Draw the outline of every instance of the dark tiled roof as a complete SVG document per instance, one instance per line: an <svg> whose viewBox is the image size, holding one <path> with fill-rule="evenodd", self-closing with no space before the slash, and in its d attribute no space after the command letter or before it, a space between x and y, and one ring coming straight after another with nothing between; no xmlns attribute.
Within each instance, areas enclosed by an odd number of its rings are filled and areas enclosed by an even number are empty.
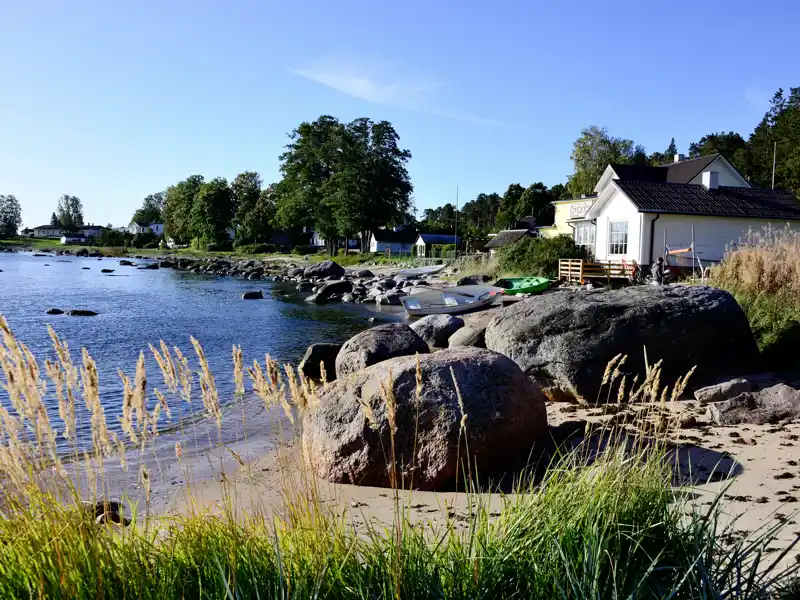
<svg viewBox="0 0 800 600"><path fill-rule="evenodd" d="M454 244L460 242L460 238L453 235L447 234L439 234L423 233L419 235L426 244L433 244L437 245L444 244Z"/></svg>
<svg viewBox="0 0 800 600"><path fill-rule="evenodd" d="M61 229L60 225L55 226L51 225L47 224L49 225L43 225L35 227L34 229Z"/></svg>
<svg viewBox="0 0 800 600"><path fill-rule="evenodd" d="M631 200L641 212L677 214L786 220L800 220L800 201L789 191L734 187L720 187L711 191L701 185L621 180L616 180L616 184Z"/></svg>
<svg viewBox="0 0 800 600"><path fill-rule="evenodd" d="M525 229L519 229L517 230L505 230L501 231L485 245L485 248L500 248L512 244L526 236L531 235L532 231Z"/></svg>
<svg viewBox="0 0 800 600"><path fill-rule="evenodd" d="M620 180L627 180L674 183L689 183L709 165L721 155L713 154L694 159L690 159L659 166L649 166L622 164L610 164Z"/></svg>
<svg viewBox="0 0 800 600"><path fill-rule="evenodd" d="M610 165L621 181L622 180L657 181L666 181L667 169L662 167L622 164L612 164Z"/></svg>
<svg viewBox="0 0 800 600"><path fill-rule="evenodd" d="M406 231L378 230L373 232L373 235L377 242L390 243L413 244L417 238L417 233Z"/></svg>

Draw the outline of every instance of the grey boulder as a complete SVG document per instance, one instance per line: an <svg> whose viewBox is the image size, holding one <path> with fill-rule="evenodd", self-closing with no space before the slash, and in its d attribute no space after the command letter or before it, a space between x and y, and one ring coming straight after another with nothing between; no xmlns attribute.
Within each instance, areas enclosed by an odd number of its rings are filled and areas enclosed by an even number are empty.
<svg viewBox="0 0 800 600"><path fill-rule="evenodd" d="M317 343L309 346L298 367L300 372L308 379L318 382L321 378L321 364L324 365L326 380L331 381L335 380L336 376L335 363L337 356L342 347L342 344L328 343Z"/></svg>
<svg viewBox="0 0 800 600"><path fill-rule="evenodd" d="M330 259L309 266L304 269L303 275L308 278L313 277L324 278L334 276L338 278L344 277L345 269Z"/></svg>
<svg viewBox="0 0 800 600"><path fill-rule="evenodd" d="M297 267L291 269L287 272L287 276L292 277L302 277L304 273L304 269L302 268Z"/></svg>
<svg viewBox="0 0 800 600"><path fill-rule="evenodd" d="M376 303L383 305L387 305L396 306L401 305L400 298L406 296L407 294L401 290L397 289L392 289L387 292L376 297Z"/></svg>
<svg viewBox="0 0 800 600"><path fill-rule="evenodd" d="M448 345L450 348L467 346L472 347L485 348L485 327L464 326L456 331L448 340Z"/></svg>
<svg viewBox="0 0 800 600"><path fill-rule="evenodd" d="M702 385L734 373L748 372L758 358L758 350L746 317L732 295L725 291L705 286L652 286L646 285L608 291L583 291L563 292L533 297L500 310L488 325L485 338L487 347L510 357L554 399L576 399L583 402L596 402L600 396L601 384L606 366L618 354L628 355L624 368L630 382L637 374L644 381L644 348L651 365L663 359L661 381L671 385L693 367L697 369L690 383Z"/></svg>
<svg viewBox="0 0 800 600"><path fill-rule="evenodd" d="M774 424L782 422L795 422L800 416L800 391L785 384L781 383L755 392L746 392L728 400L709 405L708 410L709 415L715 424L723 426L728 426L744 423L760 425L769 423Z"/></svg>
<svg viewBox="0 0 800 600"><path fill-rule="evenodd" d="M738 378L697 389L694 393L695 399L702 405L724 401L748 392L752 392L756 390L757 386L749 380L744 378Z"/></svg>
<svg viewBox="0 0 800 600"><path fill-rule="evenodd" d="M254 291L248 291L242 294L242 299L246 300L255 299L263 299L263 292L260 290L256 290Z"/></svg>
<svg viewBox="0 0 800 600"><path fill-rule="evenodd" d="M370 279L374 277L374 276L373 272L368 269L361 269L356 272L357 277L364 279Z"/></svg>
<svg viewBox="0 0 800 600"><path fill-rule="evenodd" d="M413 323L411 327L428 345L431 348L446 348L451 335L464 326L464 322L461 318L444 314L435 314L426 316Z"/></svg>
<svg viewBox="0 0 800 600"><path fill-rule="evenodd" d="M346 280L342 280L338 281L330 281L321 286L315 294L306 301L312 301L311 298L314 298L313 302L320 303L331 301L334 296L340 296L351 292L353 288L353 282Z"/></svg>
<svg viewBox="0 0 800 600"><path fill-rule="evenodd" d="M321 395L319 403L308 410L303 419L302 447L306 463L315 474L329 481L374 486L389 486L394 482L398 487L431 490L445 489L455 484L466 469L472 468L483 476L492 476L525 465L544 444L547 437L547 417L543 395L512 360L485 349L459 348L416 357L399 357L375 365L335 382ZM385 390L394 400L394 423L390 425ZM418 359L422 380L421 390L417 396L417 365ZM394 469L390 467L389 458L392 447L396 461Z"/></svg>
<svg viewBox="0 0 800 600"><path fill-rule="evenodd" d="M429 350L427 344L407 325L400 323L393 323L377 326L362 332L349 339L342 347L335 361L335 367L337 378L343 377L372 365L392 358L417 354L427 354Z"/></svg>

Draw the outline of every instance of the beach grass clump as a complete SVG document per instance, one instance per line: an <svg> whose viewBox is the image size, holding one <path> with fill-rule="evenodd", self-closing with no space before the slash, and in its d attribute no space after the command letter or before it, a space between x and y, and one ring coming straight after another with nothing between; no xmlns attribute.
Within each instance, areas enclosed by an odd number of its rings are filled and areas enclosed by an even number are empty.
<svg viewBox="0 0 800 600"><path fill-rule="evenodd" d="M800 355L796 350L800 341L800 232L787 228L780 229L768 228L750 233L734 248L727 253L722 262L711 270L711 284L732 292L747 315L757 341L769 364L773 366L790 367L800 366Z"/></svg>
<svg viewBox="0 0 800 600"><path fill-rule="evenodd" d="M665 440L654 437L632 439L619 430L605 429L574 447L564 447L541 476L521 474L512 493L502 497L499 510L485 489L477 488L464 456L465 511L454 511L445 504L436 520L417 522L403 492L394 489L394 517L384 523L366 515L360 524L334 503L324 502L313 476L307 472L286 481L281 511L235 511L236 489L230 486L223 502L214 511L191 502L184 514L158 515L150 511L149 473L139 464L145 501L118 520L95 506L108 496L101 465L115 453L142 456L157 435L160 413L180 414L181 408L167 406L174 395L181 404L192 402L192 389L200 396L203 418L217 428L226 417L201 345L193 340L198 369L190 368L187 356L163 343L150 349L163 375L164 387L151 398L144 361L140 356L132 379L120 372L125 392L120 436L106 422L99 399L96 363L84 350L81 367L73 364L68 346L52 332L57 359L41 371L34 356L0 317L3 411L0 420L0 598L90 599L411 598L771 598L792 585L796 566L782 567L785 552L765 558L765 547L777 537L777 527L732 539L719 524L719 504L703 511L673 487L675 461ZM282 367L270 359L245 369L239 347L233 347L234 380L240 393L247 373L253 394L269 409L283 411L292 423L319 402L317 389L288 366ZM82 400L90 414L92 449L74 444L75 404ZM654 399L668 396L658 389L656 364L641 387ZM58 418L42 409L50 392L61 401ZM56 437L68 435L72 452L56 451ZM88 488L78 477L83 472L97 474ZM463 415L462 428L469 429L469 415ZM183 451L176 444L175 457L180 462Z"/></svg>

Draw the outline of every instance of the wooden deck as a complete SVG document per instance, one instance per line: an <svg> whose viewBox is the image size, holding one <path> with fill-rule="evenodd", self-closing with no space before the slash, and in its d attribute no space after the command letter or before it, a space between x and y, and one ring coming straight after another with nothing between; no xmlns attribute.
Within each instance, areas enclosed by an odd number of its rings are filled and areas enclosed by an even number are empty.
<svg viewBox="0 0 800 600"><path fill-rule="evenodd" d="M609 281L613 279L628 279L631 273L631 265L621 262L610 261L600 262L590 262L579 259L560 259L558 276L560 280L583 283L587 280L596 279L605 279Z"/></svg>

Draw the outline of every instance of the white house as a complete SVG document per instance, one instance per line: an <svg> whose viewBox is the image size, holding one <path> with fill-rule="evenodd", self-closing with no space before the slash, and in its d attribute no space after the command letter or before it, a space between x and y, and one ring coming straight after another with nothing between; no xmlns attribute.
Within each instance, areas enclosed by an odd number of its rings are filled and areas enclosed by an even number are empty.
<svg viewBox="0 0 800 600"><path fill-rule="evenodd" d="M160 223L131 222L127 229L130 234L134 235L141 234L147 231L151 231L154 235L159 236L163 235L164 229L164 225Z"/></svg>
<svg viewBox="0 0 800 600"><path fill-rule="evenodd" d="M694 254L704 263L721 261L727 249L751 231L769 227L782 228L787 226L800 230L800 202L791 192L754 188L719 154L689 160L677 154L674 163L657 167L630 165L609 165L595 187L597 195L582 216L577 215L566 222L576 240L592 240L593 255L597 261L635 261L641 265L650 265L668 250L691 248L694 230ZM692 253L670 259L677 264L690 264Z"/></svg>
<svg viewBox="0 0 800 600"><path fill-rule="evenodd" d="M46 237L55 238L63 236L63 231L60 226L47 225L43 225L33 228L33 237L41 238Z"/></svg>
<svg viewBox="0 0 800 600"><path fill-rule="evenodd" d="M412 232L385 230L374 231L370 236L369 251L373 253L379 253L388 252L392 254L411 254L413 249L416 238L416 233Z"/></svg>

